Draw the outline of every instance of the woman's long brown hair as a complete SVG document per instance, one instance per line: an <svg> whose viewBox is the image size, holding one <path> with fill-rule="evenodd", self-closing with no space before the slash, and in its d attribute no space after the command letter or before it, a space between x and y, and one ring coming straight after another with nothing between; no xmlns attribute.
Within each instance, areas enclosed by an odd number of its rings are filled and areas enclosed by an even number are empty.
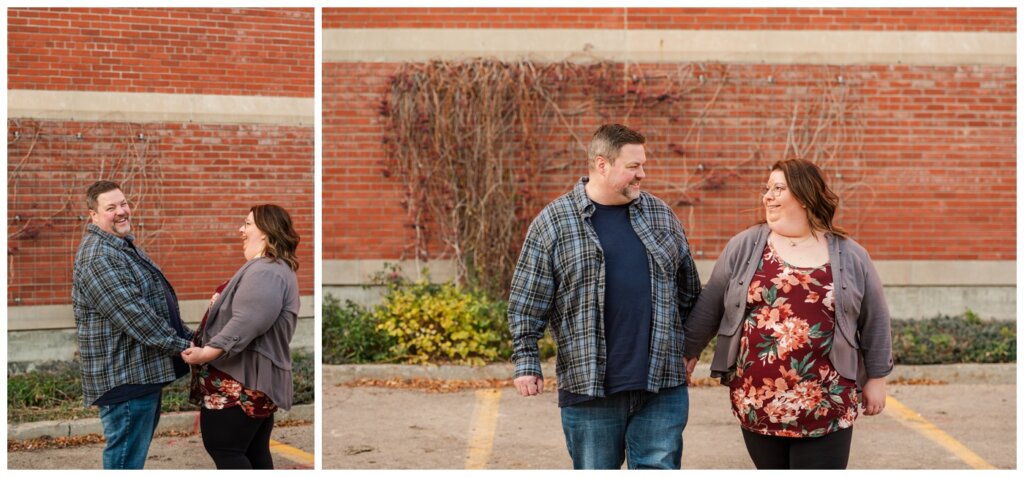
<svg viewBox="0 0 1024 477"><path fill-rule="evenodd" d="M787 159L775 163L772 167L772 171L781 170L786 178L787 186L801 205L805 205L812 230L812 235L816 231L827 231L839 237L846 238L849 234L843 229L834 224L833 220L839 204L839 198L828 185L820 168L812 162L804 159Z"/></svg>
<svg viewBox="0 0 1024 477"><path fill-rule="evenodd" d="M295 252L300 240L298 233L294 230L290 216L286 210L279 206L272 204L254 205L250 210L253 214L256 227L267 236L267 245L263 253L266 257L283 260L293 271L298 271L299 265Z"/></svg>

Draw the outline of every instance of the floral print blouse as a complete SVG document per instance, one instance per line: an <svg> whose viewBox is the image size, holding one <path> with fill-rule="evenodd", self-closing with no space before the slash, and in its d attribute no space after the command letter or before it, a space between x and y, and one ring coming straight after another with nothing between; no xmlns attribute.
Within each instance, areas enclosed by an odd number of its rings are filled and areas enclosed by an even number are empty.
<svg viewBox="0 0 1024 477"><path fill-rule="evenodd" d="M828 358L834 335L834 303L831 268L829 262L817 268L803 268L790 265L777 256L770 239L748 289L747 312L743 325L736 370L730 384L733 413L747 430L765 435L788 437L817 437L852 426L857 414L857 394L855 382L839 375Z"/></svg>
<svg viewBox="0 0 1024 477"><path fill-rule="evenodd" d="M251 418L265 418L271 416L278 408L265 393L244 387L241 383L230 376L207 363L202 365L192 365L190 401L212 410L219 410L239 406L246 415ZM195 336L200 336L207 323L209 309L229 282L225 282L216 289L199 327L195 332Z"/></svg>

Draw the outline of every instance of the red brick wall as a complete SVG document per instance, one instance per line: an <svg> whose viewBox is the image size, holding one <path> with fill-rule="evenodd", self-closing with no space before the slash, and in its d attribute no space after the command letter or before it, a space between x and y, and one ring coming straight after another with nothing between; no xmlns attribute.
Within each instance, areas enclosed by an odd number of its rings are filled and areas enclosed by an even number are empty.
<svg viewBox="0 0 1024 477"><path fill-rule="evenodd" d="M8 14L8 85L12 89L139 92L197 94L312 97L314 89L314 44L313 9L9 9Z"/></svg>
<svg viewBox="0 0 1024 477"><path fill-rule="evenodd" d="M385 155L381 143L382 135L377 112L386 79L394 70L394 64L328 64L323 65L323 186L322 190L324 258L371 258L394 257L410 243L408 230L403 229L405 210L400 203L403 197L401 183L383 176Z"/></svg>
<svg viewBox="0 0 1024 477"><path fill-rule="evenodd" d="M164 271L181 299L207 299L218 284L229 279L244 262L238 230L252 205L275 202L288 210L301 237L299 283L303 294L310 294L313 287L313 129L273 125L139 124L20 120L9 122L8 145L8 235L16 234L8 242L8 305L70 304L70 287L73 258L88 218L83 199L85 188L100 177L119 181L133 203L133 228L143 246Z"/></svg>
<svg viewBox="0 0 1024 477"><path fill-rule="evenodd" d="M365 8L331 9L325 7L323 17L324 28L562 28L585 29L687 29L744 30L853 30L908 31L987 31L1016 32L1015 10L1011 8L976 9L924 8L883 9L877 8L818 9L776 8L519 8L401 8L387 9Z"/></svg>
<svg viewBox="0 0 1024 477"><path fill-rule="evenodd" d="M144 247L166 273L181 300L206 299L220 282L228 280L244 261L237 230L253 204L276 203L288 209L301 236L299 280L301 294L313 294L314 127L277 124L137 123L118 121L62 121L23 117L8 119L8 306L69 304L73 258L88 216L82 197L87 186L100 178L120 181L133 205L133 227ZM263 96L313 98L314 36L313 9L270 10L250 9L9 9L9 88L112 92Z"/></svg>
<svg viewBox="0 0 1024 477"><path fill-rule="evenodd" d="M824 98L819 85L843 76L848 137L842 152L825 166L842 199L839 221L879 260L1014 260L1016 237L1016 68L1003 66L944 66L876 65L847 66L723 64L731 79L715 96L718 82L711 80L676 103L673 115L658 108L636 110L626 122L647 135L650 164L646 188L672 204L686 227L693 249L704 252L701 258L716 258L728 238L758 218L758 188L764 183L767 167L781 156L794 106L805 109ZM380 102L399 64L324 64L324 259L411 259L412 228L404 211L402 183L385 173ZM583 153L573 149L568 131L557 131L550 139L553 149L570 147L560 160L576 164L569 171L540 178L547 201L566 191L585 170ZM969 10L950 16L946 10L928 10L920 18L946 17L948 29L981 28L1003 24L1014 32L1014 11ZM404 13L390 10L374 18L368 10L324 10L327 26L396 27ZM415 11L423 26L464 26L449 10ZM572 119L575 134L587 139L604 119L592 111ZM506 26L515 13L494 11L473 16L480 25ZM634 72L652 77L675 73L679 65L636 65ZM683 142L703 108L712 102L699 137ZM909 24L903 12L890 13L891 28ZM584 104L586 97L569 95L567 106ZM681 194L677 186L699 182L704 184ZM833 18L850 11L828 11L816 15ZM998 16L979 26L975 20L996 12Z"/></svg>

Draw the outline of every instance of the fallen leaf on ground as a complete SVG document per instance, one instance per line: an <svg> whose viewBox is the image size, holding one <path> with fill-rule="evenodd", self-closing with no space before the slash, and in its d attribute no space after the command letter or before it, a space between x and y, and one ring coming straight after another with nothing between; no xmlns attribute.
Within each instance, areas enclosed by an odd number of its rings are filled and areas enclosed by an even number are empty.
<svg viewBox="0 0 1024 477"><path fill-rule="evenodd" d="M362 453L371 452L376 449L372 447L363 445L365 446L350 446L346 448L345 453L347 455L357 455Z"/></svg>
<svg viewBox="0 0 1024 477"><path fill-rule="evenodd" d="M888 380L886 384L893 385L945 385L949 383L941 380L936 380L924 378L895 378L897 379Z"/></svg>

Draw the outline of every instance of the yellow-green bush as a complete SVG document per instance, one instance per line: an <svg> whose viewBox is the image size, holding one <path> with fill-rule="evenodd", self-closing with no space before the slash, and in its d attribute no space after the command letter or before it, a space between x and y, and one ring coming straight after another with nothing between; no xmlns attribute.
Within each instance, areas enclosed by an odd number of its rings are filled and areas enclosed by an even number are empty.
<svg viewBox="0 0 1024 477"><path fill-rule="evenodd" d="M449 361L454 363L479 365L508 357L510 353L510 339L505 315L507 306L504 302L491 300L482 293L465 290L451 283L432 284L425 281L390 286L383 303L373 310L379 329L395 340L390 353L405 362L418 363Z"/></svg>

